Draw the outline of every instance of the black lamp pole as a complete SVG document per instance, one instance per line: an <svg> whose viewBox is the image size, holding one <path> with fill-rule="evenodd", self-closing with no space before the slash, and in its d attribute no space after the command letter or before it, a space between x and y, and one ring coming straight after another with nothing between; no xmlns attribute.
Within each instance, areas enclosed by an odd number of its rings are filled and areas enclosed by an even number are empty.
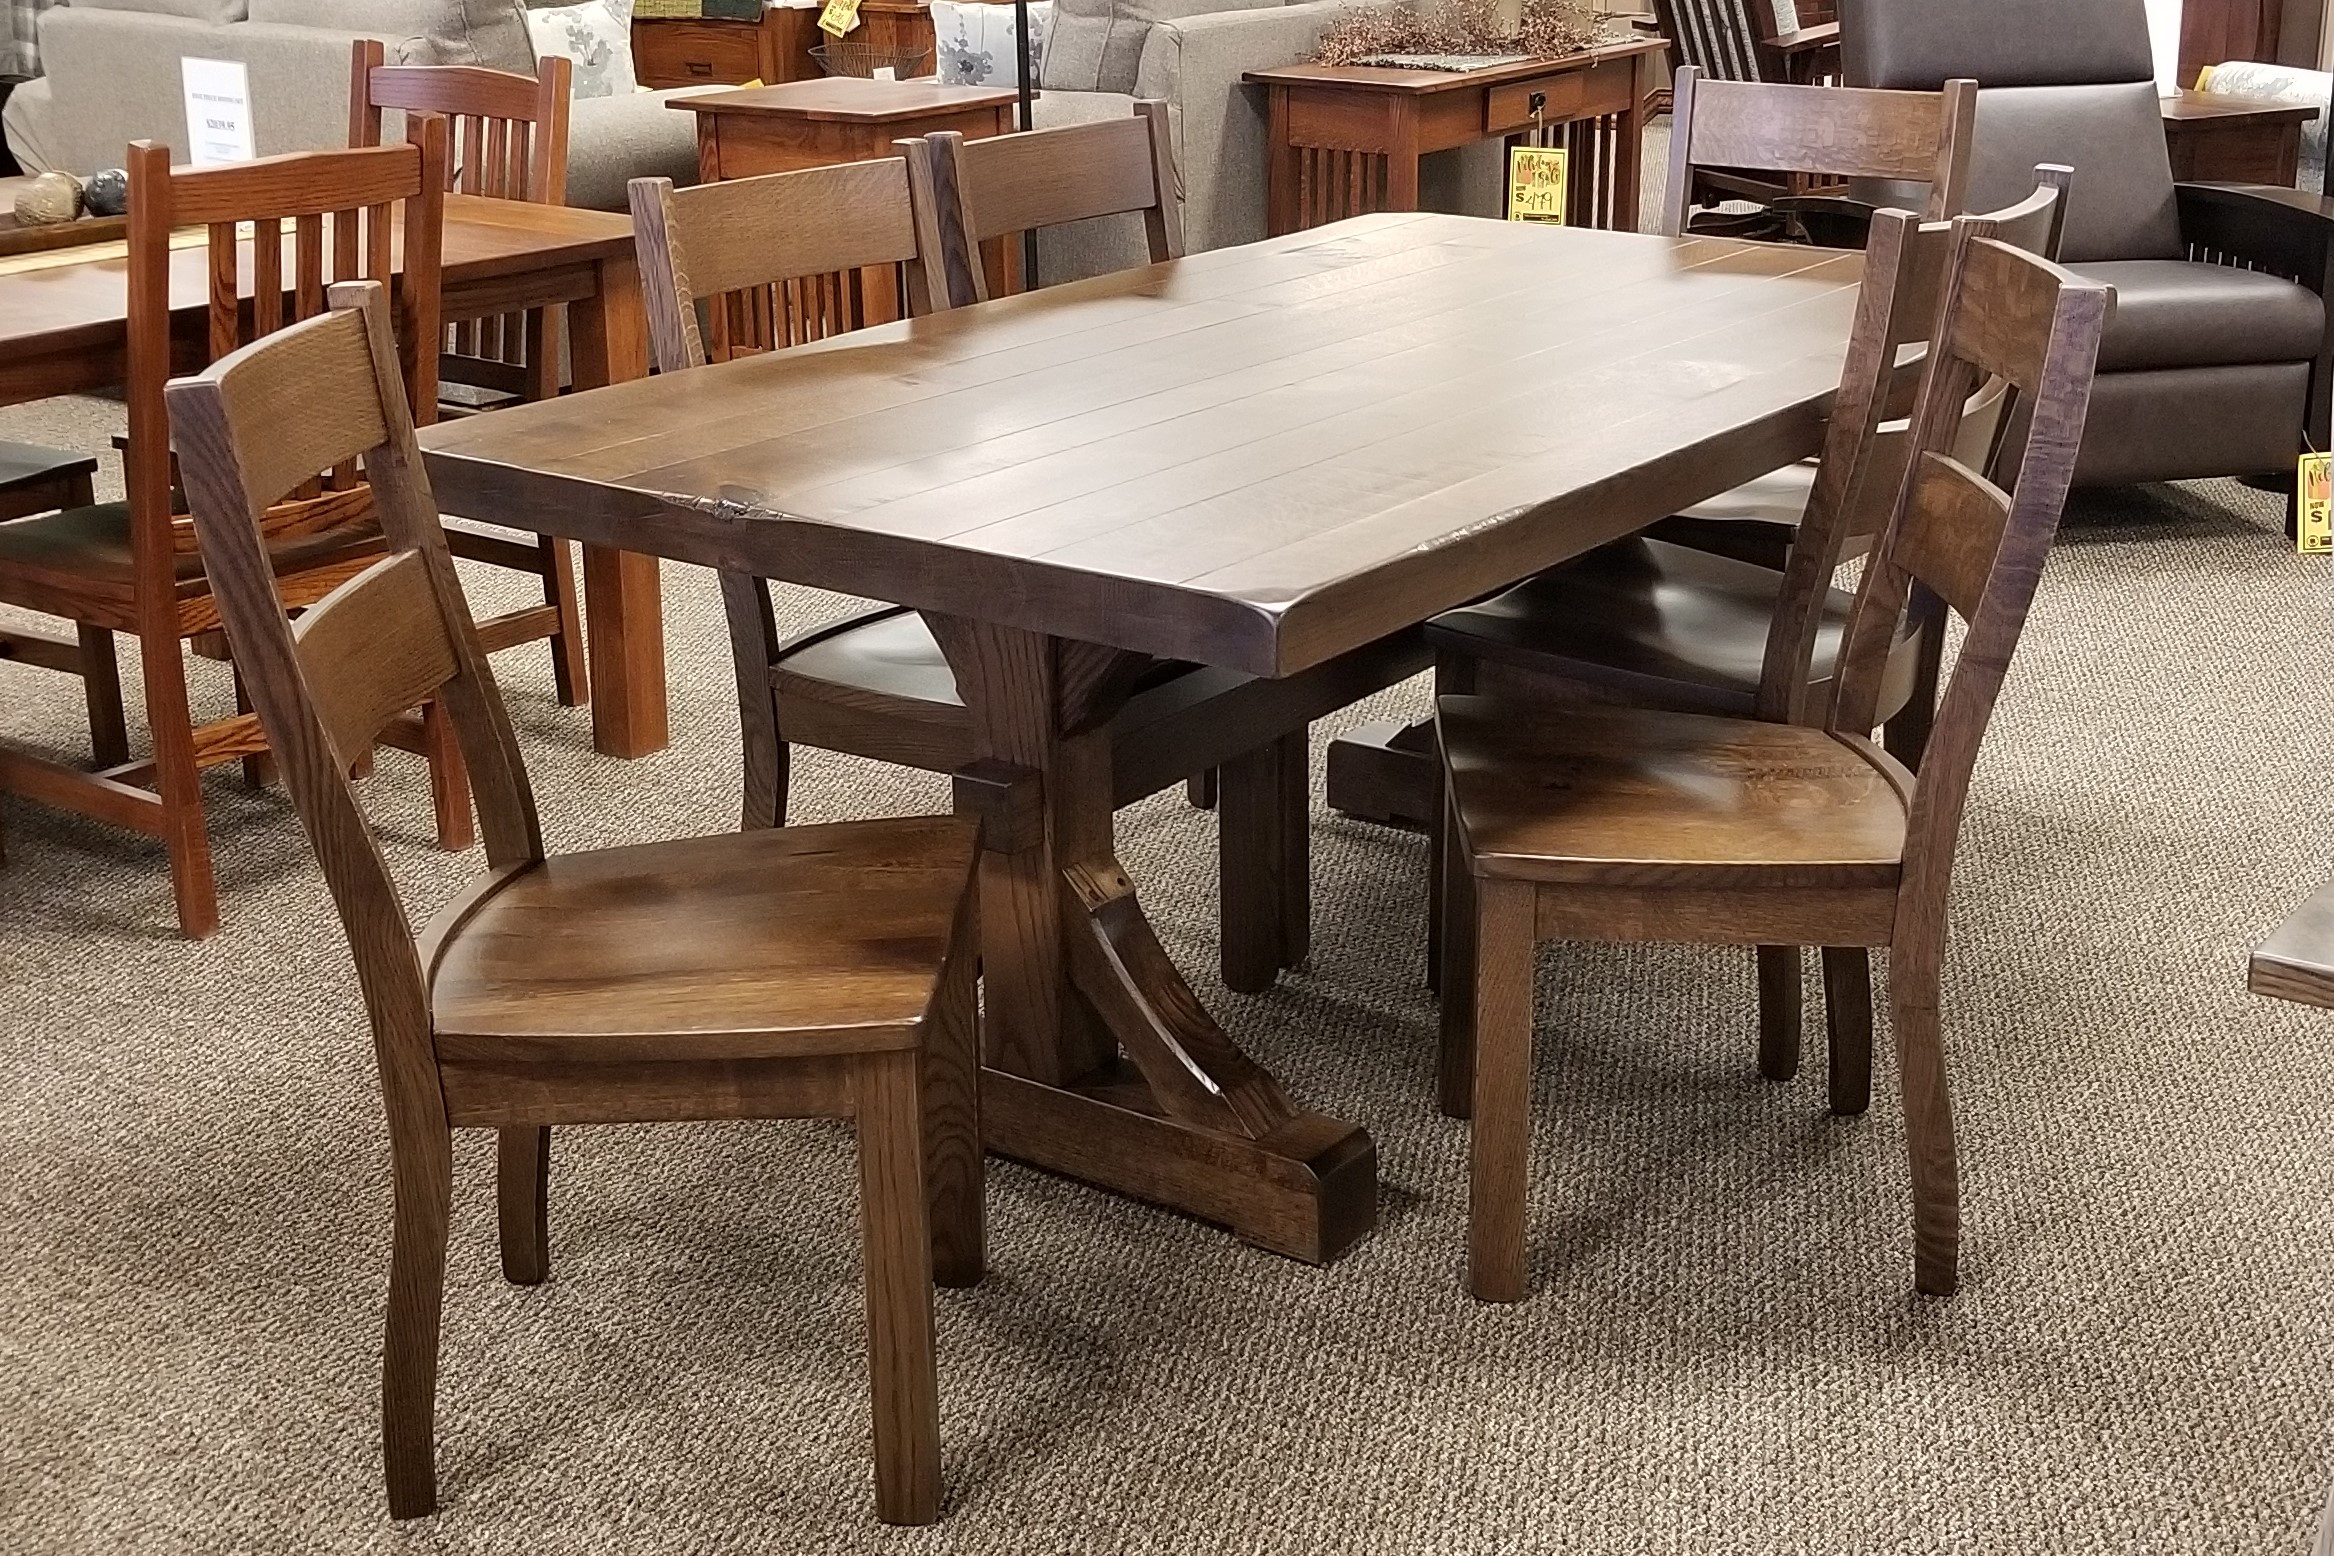
<svg viewBox="0 0 2334 1556"><path fill-rule="evenodd" d="M1014 0L1018 102L1018 129L1025 132L1033 129L1033 91L1028 0ZM1032 229L1022 233L1023 289L1034 289L1038 284L1037 233Z"/></svg>

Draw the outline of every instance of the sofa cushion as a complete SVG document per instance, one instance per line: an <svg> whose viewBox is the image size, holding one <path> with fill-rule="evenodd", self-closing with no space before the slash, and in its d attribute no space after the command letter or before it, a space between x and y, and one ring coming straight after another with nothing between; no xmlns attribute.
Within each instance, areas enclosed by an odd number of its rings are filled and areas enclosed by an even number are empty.
<svg viewBox="0 0 2334 1556"><path fill-rule="evenodd" d="M71 0L82 9L140 12L173 16L213 24L225 24L246 20L251 0Z"/></svg>
<svg viewBox="0 0 2334 1556"><path fill-rule="evenodd" d="M2277 276L2220 265L2177 260L2088 262L2070 267L2080 275L2115 287L2117 301L2099 350L2099 371L2310 361L2318 355L2325 333L2325 307L2310 290Z"/></svg>
<svg viewBox="0 0 2334 1556"><path fill-rule="evenodd" d="M1974 211L1998 209L2024 199L2034 188L2034 168L2041 162L2072 166L2074 179L2062 243L2062 261L2177 258L2184 255L2159 98L2151 80L2124 84L1980 89L1967 206Z"/></svg>
<svg viewBox="0 0 2334 1556"><path fill-rule="evenodd" d="M585 0L575 5L530 8L524 13L537 62L552 55L567 58L572 64L572 98L580 100L633 94L636 84L629 24L603 0Z"/></svg>
<svg viewBox="0 0 2334 1556"><path fill-rule="evenodd" d="M250 0L250 21L426 41L424 51L407 50L406 63L468 64L533 75L536 65L520 0Z"/></svg>
<svg viewBox="0 0 2334 1556"><path fill-rule="evenodd" d="M1202 14L1278 7L1279 0L1059 0L1040 72L1040 84L1044 89L1132 94L1152 25Z"/></svg>
<svg viewBox="0 0 2334 1556"><path fill-rule="evenodd" d="M934 75L944 85L1015 85L1019 82L1015 63L1016 7L1010 4L958 3L954 0L931 0L928 7L935 36ZM1035 0L1026 6L1030 33L1029 53L1034 67L1043 61L1055 7L1052 0ZM1038 68L1032 68L1032 81L1038 79Z"/></svg>

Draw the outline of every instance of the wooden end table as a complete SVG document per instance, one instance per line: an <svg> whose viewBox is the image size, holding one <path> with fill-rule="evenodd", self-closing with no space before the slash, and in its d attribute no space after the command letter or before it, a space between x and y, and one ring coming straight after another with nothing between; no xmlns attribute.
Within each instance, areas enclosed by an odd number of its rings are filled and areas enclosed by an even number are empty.
<svg viewBox="0 0 2334 1556"><path fill-rule="evenodd" d="M1659 80L1662 38L1640 38L1604 44L1575 55L1458 72L1351 66L1298 65L1247 73L1245 80L1265 86L1268 95L1269 231L1276 236L1363 213L1419 210L1419 168L1423 156L1488 139L1507 140L1538 132L1571 151L1571 224L1633 231L1637 227L1644 104Z"/></svg>
<svg viewBox="0 0 2334 1556"><path fill-rule="evenodd" d="M928 80L885 81L847 77L829 77L673 100L668 107L697 114L700 177L707 182L891 157L895 140L953 129L972 139L1012 132L1017 92L1011 88L943 86Z"/></svg>
<svg viewBox="0 0 2334 1556"><path fill-rule="evenodd" d="M2317 105L2186 91L2161 103L2173 177L2180 181L2215 181L2293 186L2298 174L2302 127L2321 112Z"/></svg>
<svg viewBox="0 0 2334 1556"><path fill-rule="evenodd" d="M752 80L774 83L814 78L822 73L807 51L824 36L815 29L817 10L803 7L766 8L759 22L706 18L634 17L631 33L636 81L653 89L712 84L740 84Z"/></svg>

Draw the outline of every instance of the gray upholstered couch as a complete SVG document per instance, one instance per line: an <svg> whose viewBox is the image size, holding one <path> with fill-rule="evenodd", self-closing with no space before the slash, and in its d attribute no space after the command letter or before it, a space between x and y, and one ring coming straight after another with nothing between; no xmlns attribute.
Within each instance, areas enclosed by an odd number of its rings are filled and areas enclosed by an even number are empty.
<svg viewBox="0 0 2334 1556"><path fill-rule="evenodd" d="M351 43L360 36L381 38L395 62L480 64L532 74L536 62L517 0L70 0L38 18L42 77L9 96L4 117L7 144L27 169L86 172L121 164L129 141L150 138L187 152L179 62L185 56L239 60L249 67L258 150L264 154L346 145ZM665 107L666 93L578 100L571 121L569 199L575 205L622 210L627 179L653 173L693 181L696 166L693 117Z"/></svg>

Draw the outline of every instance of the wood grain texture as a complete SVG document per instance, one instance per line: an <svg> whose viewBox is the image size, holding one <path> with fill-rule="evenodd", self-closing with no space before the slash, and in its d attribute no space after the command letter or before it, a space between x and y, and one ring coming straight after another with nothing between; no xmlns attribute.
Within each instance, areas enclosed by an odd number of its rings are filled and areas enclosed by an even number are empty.
<svg viewBox="0 0 2334 1556"><path fill-rule="evenodd" d="M2334 1009L2334 886L2322 887L2295 910L2251 955L2248 986L2257 994Z"/></svg>
<svg viewBox="0 0 2334 1556"><path fill-rule="evenodd" d="M1858 256L1416 216L1382 216L865 331L835 342L430 430L428 458L450 505L495 504L553 532L651 546L672 556L1134 650L1275 676L1322 663L1814 450L1855 305Z"/></svg>

